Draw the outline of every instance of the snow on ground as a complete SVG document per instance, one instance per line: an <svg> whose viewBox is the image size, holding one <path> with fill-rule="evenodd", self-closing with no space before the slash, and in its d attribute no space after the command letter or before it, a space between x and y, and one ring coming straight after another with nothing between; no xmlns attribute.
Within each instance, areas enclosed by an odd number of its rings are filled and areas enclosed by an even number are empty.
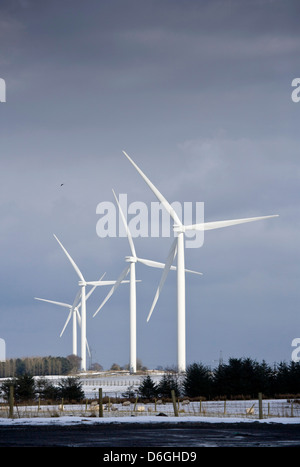
<svg viewBox="0 0 300 467"><path fill-rule="evenodd" d="M110 417L108 418L61 416L56 418L22 418L14 419L0 418L0 426L33 425L74 425L83 424L87 425L108 424L138 423L145 424L153 424L162 423L166 424L171 423L239 423L263 423L272 424L276 423L281 424L300 424L300 417L288 418L275 418L258 420L230 417L232 418L194 416L190 417L169 417L147 416L147 418L143 417Z"/></svg>

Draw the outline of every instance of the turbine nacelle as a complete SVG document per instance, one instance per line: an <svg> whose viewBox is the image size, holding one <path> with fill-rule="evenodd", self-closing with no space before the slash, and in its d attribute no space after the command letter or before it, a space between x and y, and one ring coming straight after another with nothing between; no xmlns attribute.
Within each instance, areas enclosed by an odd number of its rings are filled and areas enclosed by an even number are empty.
<svg viewBox="0 0 300 467"><path fill-rule="evenodd" d="M183 224L179 225L180 224L174 224L173 227L173 231L177 233L184 233L185 231L185 226Z"/></svg>
<svg viewBox="0 0 300 467"><path fill-rule="evenodd" d="M83 281L79 281L78 284L80 287L88 285L87 284L87 282Z"/></svg>
<svg viewBox="0 0 300 467"><path fill-rule="evenodd" d="M132 256L126 256L125 259L126 262L133 263L137 263L137 258Z"/></svg>

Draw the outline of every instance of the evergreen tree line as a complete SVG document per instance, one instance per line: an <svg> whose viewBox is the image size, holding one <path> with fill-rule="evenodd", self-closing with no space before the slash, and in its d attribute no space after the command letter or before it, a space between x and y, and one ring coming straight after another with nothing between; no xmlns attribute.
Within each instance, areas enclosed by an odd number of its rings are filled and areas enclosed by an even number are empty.
<svg viewBox="0 0 300 467"><path fill-rule="evenodd" d="M67 357L54 357L50 356L44 357L32 357L9 359L4 362L0 362L0 378L21 376L27 374L34 376L53 375L66 375L75 372L79 369L80 362L80 358L74 355L70 355Z"/></svg>
<svg viewBox="0 0 300 467"><path fill-rule="evenodd" d="M44 378L40 378L36 381L32 375L24 374L9 380L4 381L0 387L0 394L7 400L9 401L10 387L13 386L14 401L18 403L38 401L46 401L57 402L63 400L66 402L79 402L83 400L85 395L82 387L82 383L78 377L72 377L62 378L57 386L53 385L52 382Z"/></svg>
<svg viewBox="0 0 300 467"><path fill-rule="evenodd" d="M171 391L173 388L177 397L184 396L191 398L197 398L202 397L208 399L223 397L228 399L239 397L243 397L256 398L260 391L265 397L277 397L281 395L300 395L300 362L280 363L272 367L264 362L259 363L249 358L240 359L230 358L227 364L220 364L214 371L200 363L194 363L188 366L185 375L180 375L173 371L166 372L158 384L154 383L149 375L143 379L138 389L138 396L145 399L162 398L170 398Z"/></svg>

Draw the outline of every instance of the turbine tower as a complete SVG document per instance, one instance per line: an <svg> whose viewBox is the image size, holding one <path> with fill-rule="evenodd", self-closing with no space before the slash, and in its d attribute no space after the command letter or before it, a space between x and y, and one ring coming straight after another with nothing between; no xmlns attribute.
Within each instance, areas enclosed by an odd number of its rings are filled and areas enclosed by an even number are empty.
<svg viewBox="0 0 300 467"><path fill-rule="evenodd" d="M165 198L146 176L142 171L128 155L124 150L123 153L135 168L158 199L173 219L174 223L173 230L177 233L177 237L171 247L160 282L155 295L147 320L149 320L153 311L161 290L170 268L172 261L176 254L177 248L177 337L178 345L177 366L179 372L186 372L186 327L185 304L185 261L184 234L186 230L198 230L202 231L216 229L235 225L279 216L277 215L230 220L210 222L191 225L183 225L173 208Z"/></svg>
<svg viewBox="0 0 300 467"><path fill-rule="evenodd" d="M135 266L138 261L146 266L163 269L165 267L164 263L137 257L136 252L131 233L126 221L125 217L115 193L112 189L126 232L131 251L131 256L125 257L125 261L129 264L122 272L117 281L94 314L93 317L97 316L96 315L119 286L121 282L127 275L130 270L130 362L129 367L131 373L135 373L137 368L136 361L137 363L136 340L136 275ZM185 270L188 272L202 275L202 273L190 270ZM176 266L171 266L169 269L176 270Z"/></svg>
<svg viewBox="0 0 300 467"><path fill-rule="evenodd" d="M86 319L86 285L98 286L102 286L115 284L116 281L86 281L84 278L82 273L77 265L73 259L55 235L54 236L69 260L78 276L80 280L79 280L78 284L80 288L81 296L81 370L86 371ZM129 282L125 281L123 282Z"/></svg>

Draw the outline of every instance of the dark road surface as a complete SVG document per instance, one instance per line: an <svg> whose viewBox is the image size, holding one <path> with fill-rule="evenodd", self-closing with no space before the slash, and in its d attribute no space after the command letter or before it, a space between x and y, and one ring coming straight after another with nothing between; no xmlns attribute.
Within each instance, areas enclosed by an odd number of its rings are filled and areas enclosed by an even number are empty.
<svg viewBox="0 0 300 467"><path fill-rule="evenodd" d="M288 424L233 423L228 424L220 423L213 424L209 423L159 424L112 424L61 426L31 426L20 425L16 426L0 426L0 447L124 447L163 447L174 448L187 447L191 448L202 447L300 447L300 425Z"/></svg>

